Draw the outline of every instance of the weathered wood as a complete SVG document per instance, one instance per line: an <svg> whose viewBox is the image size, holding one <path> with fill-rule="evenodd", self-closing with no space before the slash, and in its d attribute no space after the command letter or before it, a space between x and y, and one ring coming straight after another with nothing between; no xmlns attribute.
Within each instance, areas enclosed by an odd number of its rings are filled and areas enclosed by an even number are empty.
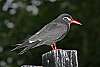
<svg viewBox="0 0 100 67"><path fill-rule="evenodd" d="M23 65L20 67L42 67L44 66L40 66L28 65Z"/></svg>
<svg viewBox="0 0 100 67"><path fill-rule="evenodd" d="M28 65L24 65L20 67L78 67L77 53L77 51L75 50L64 50L58 49L60 50L53 50L42 55L42 65L44 66L40 66Z"/></svg>
<svg viewBox="0 0 100 67"><path fill-rule="evenodd" d="M43 67L78 67L77 53L77 51L75 50L63 50L59 49L61 50L53 50L42 55L42 61Z"/></svg>

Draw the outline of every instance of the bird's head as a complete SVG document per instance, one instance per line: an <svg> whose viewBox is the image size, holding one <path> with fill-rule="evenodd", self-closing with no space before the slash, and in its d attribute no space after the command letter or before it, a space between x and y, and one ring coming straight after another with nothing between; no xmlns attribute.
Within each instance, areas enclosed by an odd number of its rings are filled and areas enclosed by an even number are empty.
<svg viewBox="0 0 100 67"><path fill-rule="evenodd" d="M71 23L82 25L81 23L75 20L71 17L71 15L64 13L65 14L60 14L62 15L58 16L57 20L59 20L59 22L67 24L73 24Z"/></svg>

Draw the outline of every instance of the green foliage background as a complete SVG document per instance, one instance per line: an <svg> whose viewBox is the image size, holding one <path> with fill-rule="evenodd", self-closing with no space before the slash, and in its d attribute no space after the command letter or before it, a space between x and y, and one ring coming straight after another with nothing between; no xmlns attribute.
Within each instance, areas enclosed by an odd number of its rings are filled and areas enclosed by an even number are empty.
<svg viewBox="0 0 100 67"><path fill-rule="evenodd" d="M78 50L79 67L99 67L100 65L100 51L99 53L100 47L100 4L99 6L100 2L99 0L58 0L55 2L53 2L53 3L46 0L42 0L42 4L38 7L39 9L39 14L36 16L31 15L31 13L29 13L24 9L19 9L15 15L11 15L7 12L3 12L2 9L3 3L4 5L5 0L0 0L0 46L2 46L4 50L0 54L0 61L6 61L8 57L12 57L13 58L13 62L9 64L8 63L6 64L10 67L19 67L18 63L16 62L20 60L23 61L23 64L27 64L40 65L42 64L41 60L41 56L42 54L47 52L51 50L51 47L49 46L43 46L33 49L22 55L17 55L17 54L21 49L14 52L10 52L10 50L14 48L16 43L22 43L24 40L32 35L42 28L44 25L48 23L54 19L59 15L63 13L67 13L71 14L74 18L79 19L79 21L84 25L80 26L76 25L72 25L71 29L67 36L61 41L57 43L57 47L63 49L67 50L70 49L74 49ZM8 19L14 22L15 26L13 29L10 29L5 26L4 21L6 19ZM30 0L21 0L27 3L26 4L30 3L28 1ZM65 7L61 7L62 2L63 3L65 3Z"/></svg>

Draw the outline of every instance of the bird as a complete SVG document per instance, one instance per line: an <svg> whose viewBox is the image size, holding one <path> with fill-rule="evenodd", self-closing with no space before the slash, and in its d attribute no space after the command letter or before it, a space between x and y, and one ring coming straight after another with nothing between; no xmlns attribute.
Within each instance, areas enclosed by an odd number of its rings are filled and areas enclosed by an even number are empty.
<svg viewBox="0 0 100 67"><path fill-rule="evenodd" d="M37 32L29 38L24 41L24 42L20 44L15 44L17 45L19 45L10 51L13 51L21 48L25 48L20 52L19 53L20 55L26 52L30 49L35 48L42 45L50 45L54 51L55 50L57 49L56 44L57 42L61 40L66 36L70 29L70 27L72 23L80 25L83 25L81 23L73 19L72 16L66 13L64 13L60 15L55 19L49 23L45 25L42 29Z"/></svg>

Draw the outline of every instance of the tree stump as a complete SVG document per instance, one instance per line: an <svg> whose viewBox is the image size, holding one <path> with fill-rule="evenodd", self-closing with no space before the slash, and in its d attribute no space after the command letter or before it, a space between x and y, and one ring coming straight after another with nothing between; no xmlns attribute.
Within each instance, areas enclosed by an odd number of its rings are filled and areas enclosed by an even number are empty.
<svg viewBox="0 0 100 67"><path fill-rule="evenodd" d="M64 50L58 49L60 50L53 50L42 55L42 61L43 67L78 67L77 53L77 51L75 50Z"/></svg>

